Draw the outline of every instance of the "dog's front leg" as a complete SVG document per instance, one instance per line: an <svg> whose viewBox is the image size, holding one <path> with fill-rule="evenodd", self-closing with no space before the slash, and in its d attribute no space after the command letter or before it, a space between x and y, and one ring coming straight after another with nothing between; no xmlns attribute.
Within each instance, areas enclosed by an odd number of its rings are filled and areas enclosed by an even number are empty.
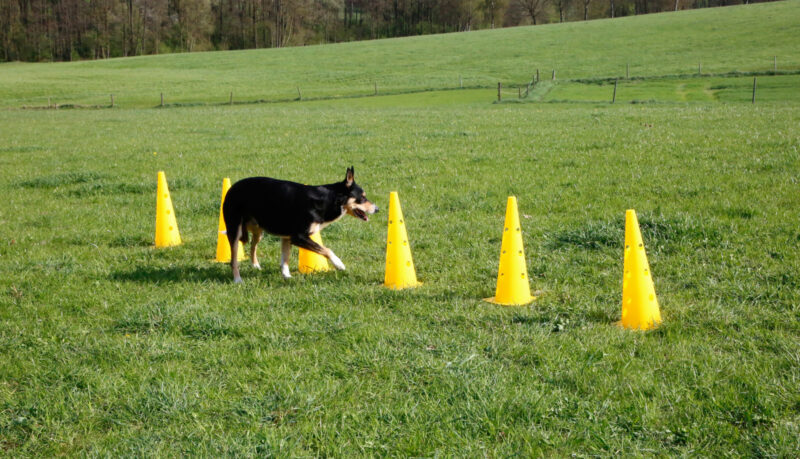
<svg viewBox="0 0 800 459"><path fill-rule="evenodd" d="M330 260L336 269L341 270L345 270L345 266L341 260L335 255L333 251L321 245L310 239L310 235L306 234L299 234L291 236L291 243L297 246L324 256Z"/></svg>
<svg viewBox="0 0 800 459"><path fill-rule="evenodd" d="M287 237L282 237L281 240L281 254L280 265L281 273L284 278L291 278L290 270L288 265L291 251L291 240Z"/></svg>

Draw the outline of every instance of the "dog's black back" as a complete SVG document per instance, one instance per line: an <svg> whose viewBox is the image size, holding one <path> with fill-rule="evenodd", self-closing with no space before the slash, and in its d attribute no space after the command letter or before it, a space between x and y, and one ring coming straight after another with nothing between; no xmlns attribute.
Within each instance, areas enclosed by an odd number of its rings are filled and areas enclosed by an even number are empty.
<svg viewBox="0 0 800 459"><path fill-rule="evenodd" d="M275 235L284 236L306 232L313 222L333 221L342 215L342 206L350 195L342 183L319 186L308 186L293 182L264 177L250 177L237 182L229 189L223 204L223 214L227 228L236 228L239 224L253 221L266 231Z"/></svg>

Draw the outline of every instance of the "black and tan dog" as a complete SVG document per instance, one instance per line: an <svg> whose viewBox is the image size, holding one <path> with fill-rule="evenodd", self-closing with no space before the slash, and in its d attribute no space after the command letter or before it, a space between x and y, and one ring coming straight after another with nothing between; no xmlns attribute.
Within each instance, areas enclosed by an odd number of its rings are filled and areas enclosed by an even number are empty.
<svg viewBox="0 0 800 459"><path fill-rule="evenodd" d="M253 177L240 180L229 189L223 204L223 214L231 249L231 264L235 283L242 282L239 271L237 240L248 242L248 230L252 235L250 253L253 266L260 269L256 249L264 231L279 236L282 242L280 265L282 275L286 278L291 277L288 262L292 244L327 257L337 269L344 270L345 266L333 251L314 242L309 236L347 214L367 221L369 215L378 211L378 207L368 200L362 188L354 182L354 171L351 166L346 172L346 177L344 181L326 185L312 186L265 177Z"/></svg>

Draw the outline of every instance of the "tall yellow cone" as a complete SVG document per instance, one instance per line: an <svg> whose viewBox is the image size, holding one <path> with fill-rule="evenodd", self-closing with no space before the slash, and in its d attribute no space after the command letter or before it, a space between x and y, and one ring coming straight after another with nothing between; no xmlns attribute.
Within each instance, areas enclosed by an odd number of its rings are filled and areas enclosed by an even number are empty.
<svg viewBox="0 0 800 459"><path fill-rule="evenodd" d="M216 250L216 257L214 261L226 263L231 261L231 249L226 232L226 225L223 216L223 204L227 193L231 185L230 179L226 177L223 179L219 218L218 229L218 236ZM239 240L238 254L237 258L241 261L246 259L247 255L241 242Z"/></svg>
<svg viewBox="0 0 800 459"><path fill-rule="evenodd" d="M329 271L332 269L329 265L327 259L323 256L311 251L300 248L299 251L299 259L298 268L301 273L306 274L311 274L317 272L322 272ZM323 246L320 232L316 232L311 235L310 239Z"/></svg>
<svg viewBox="0 0 800 459"><path fill-rule="evenodd" d="M179 233L176 219L165 176L163 171L158 171L156 223L155 246L159 248L180 245L182 241Z"/></svg>
<svg viewBox="0 0 800 459"><path fill-rule="evenodd" d="M631 209L626 211L623 285L622 306L622 319L618 324L624 328L646 330L654 327L662 322L659 308L640 230L635 211Z"/></svg>
<svg viewBox="0 0 800 459"><path fill-rule="evenodd" d="M393 289L401 289L422 285L417 280L404 220L397 192L391 192L389 206L386 264L384 286Z"/></svg>
<svg viewBox="0 0 800 459"><path fill-rule="evenodd" d="M495 296L485 300L492 303L503 305L523 305L529 303L535 299L530 292L529 283L523 247L523 242L517 204L516 197L510 196L507 201L507 205L502 242L498 276Z"/></svg>

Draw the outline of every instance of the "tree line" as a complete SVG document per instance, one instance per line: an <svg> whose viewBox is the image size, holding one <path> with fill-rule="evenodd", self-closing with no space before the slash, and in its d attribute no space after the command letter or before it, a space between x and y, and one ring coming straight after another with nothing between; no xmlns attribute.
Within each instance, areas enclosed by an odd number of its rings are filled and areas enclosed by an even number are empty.
<svg viewBox="0 0 800 459"><path fill-rule="evenodd" d="M750 0L0 0L0 61L65 61L179 52L280 47L428 34L614 17L746 3Z"/></svg>

